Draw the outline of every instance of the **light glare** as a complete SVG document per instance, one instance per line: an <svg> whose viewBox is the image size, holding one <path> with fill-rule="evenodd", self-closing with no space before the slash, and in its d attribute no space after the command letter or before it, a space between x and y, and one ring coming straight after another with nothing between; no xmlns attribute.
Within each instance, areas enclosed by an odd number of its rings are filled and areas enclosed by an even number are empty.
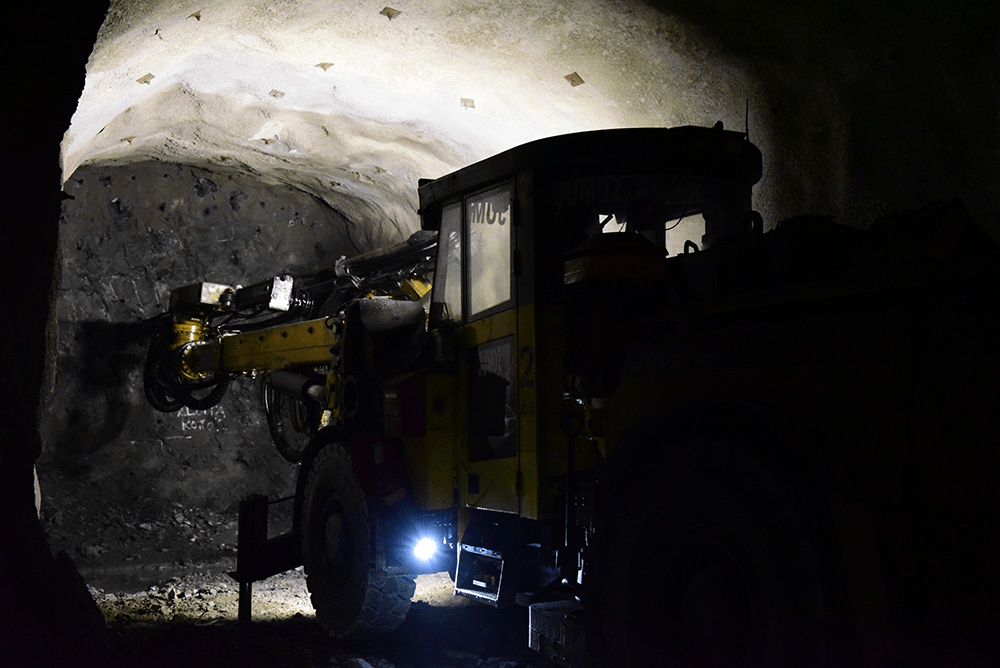
<svg viewBox="0 0 1000 668"><path fill-rule="evenodd" d="M437 547L434 541L429 538L422 538L416 544L413 551L415 556L422 561L427 561L435 554Z"/></svg>

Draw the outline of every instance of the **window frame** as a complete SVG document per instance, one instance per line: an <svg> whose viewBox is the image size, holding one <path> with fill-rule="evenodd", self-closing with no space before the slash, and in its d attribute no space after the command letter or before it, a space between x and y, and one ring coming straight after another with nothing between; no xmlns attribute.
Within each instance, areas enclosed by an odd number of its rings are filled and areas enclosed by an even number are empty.
<svg viewBox="0 0 1000 668"><path fill-rule="evenodd" d="M435 328L449 325L459 326L465 323L465 263L466 245L464 227L464 200L460 198L441 206L438 216L438 247L431 298L431 326ZM450 267L442 266L448 240L444 236L450 231L445 228L445 212L451 207L458 207L458 217L456 229L458 234L459 256L457 276L450 275ZM449 290L456 286L459 293L457 302L460 310L457 318L452 314L446 317L443 310L436 307L440 304L447 305L451 302L447 298ZM443 284L439 279L444 271Z"/></svg>

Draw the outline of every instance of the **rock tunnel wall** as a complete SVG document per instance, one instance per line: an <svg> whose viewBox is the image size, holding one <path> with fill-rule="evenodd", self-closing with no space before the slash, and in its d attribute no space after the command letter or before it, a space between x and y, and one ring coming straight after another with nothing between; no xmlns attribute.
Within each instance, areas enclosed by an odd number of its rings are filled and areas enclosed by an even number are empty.
<svg viewBox="0 0 1000 668"><path fill-rule="evenodd" d="M469 161L469 136L499 142L488 121L504 120L478 92L475 107L457 109L458 92L447 99L457 108L433 118L452 134L440 138L411 127L355 118L278 112L294 95L276 98L261 81L261 98L243 109L241 98L203 94L198 105L163 83L156 108L135 104L110 122L96 117L89 126L103 162L140 158L145 162L99 167L90 159L67 180L60 239L62 273L56 308L55 364L49 366L50 390L41 422L44 448L40 471L51 462L91 480L115 475L123 496L177 497L185 503L232 504L245 490L270 491L286 483L291 471L272 451L250 383L237 383L214 416L158 415L145 403L139 377L144 350L136 323L163 310L170 288L203 279L246 284L277 273L307 270L405 236L405 225L382 230L367 225L393 205L393 216L415 222L415 178L439 176ZM998 52L996 12L970 13L961 6L922 5L907 12L888 2L792 7L795 3L666 2L647 0L647 10L628 13L622 27L650 23L622 49L596 50L601 22L579 11L554 33L548 17L537 28L558 56L552 75L565 108L603 100L620 115L589 117L559 129L584 129L592 124L710 124L723 118L730 129L741 129L746 102L751 137L764 151L764 176L753 197L769 228L784 217L805 213L827 214L861 228L883 213L915 207L932 200L958 196L993 237L1000 240L998 169ZM233 148L211 133L204 114L215 108L227 131L264 117L280 130L241 135L258 168L226 173L218 161ZM364 55L391 54L395 44L413 45L423 24L409 8L393 22L377 14ZM514 90L539 77L485 60L481 75L500 99L506 70L516 71ZM313 64L317 57L304 62L305 71L328 87L348 69L349 59L328 70ZM447 27L477 48L469 15L449 16ZM283 174L292 187L264 184L261 166ZM180 12L185 31L208 30L211 16L197 21ZM203 156L203 169L168 162L186 154ZM572 87L562 75L576 67L587 84ZM122 75L125 90L146 90L132 75ZM506 129L532 134L523 115ZM160 133L138 133L148 119L158 119ZM400 89L425 91L415 75ZM165 49L162 36L143 33L142 37ZM351 201L382 207L352 212ZM398 61L416 68L423 60L399 56Z"/></svg>
<svg viewBox="0 0 1000 668"><path fill-rule="evenodd" d="M286 186L262 184L258 179L235 172L228 174L177 164L151 161L127 166L81 166L66 184L59 242L61 256L47 397L40 422L43 448L40 469L52 465L74 477L99 485L109 501L121 503L167 501L222 510L231 507L244 495L254 492L276 495L288 492L296 470L275 453L258 400L258 385L249 379L237 379L220 405L207 412L160 413L151 408L143 395L142 370L148 339L141 322L166 310L172 288L203 280L245 286L274 275L303 273L331 264L340 257L399 240L401 232L393 227L360 229L319 199Z"/></svg>

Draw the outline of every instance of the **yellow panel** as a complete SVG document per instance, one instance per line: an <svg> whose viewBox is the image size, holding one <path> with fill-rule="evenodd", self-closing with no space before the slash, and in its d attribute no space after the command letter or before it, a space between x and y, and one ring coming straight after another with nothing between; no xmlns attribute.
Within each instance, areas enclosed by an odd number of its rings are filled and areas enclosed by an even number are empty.
<svg viewBox="0 0 1000 668"><path fill-rule="evenodd" d="M518 513L520 504L517 482L519 474L518 456L472 462L468 462L468 416L463 412L455 423L460 435L458 450L458 484L460 505L512 513ZM465 325L462 330L461 341L462 352L459 356L459 377L467 380L468 371L468 351L476 346L517 334L517 309L509 309ZM468 491L469 474L479 478L479 493L470 495Z"/></svg>
<svg viewBox="0 0 1000 668"><path fill-rule="evenodd" d="M455 469L455 451L458 439L457 426L461 407L456 405L456 379L449 375L428 374L425 378L425 437L403 438L404 456L413 495L418 506L431 511L454 507Z"/></svg>
<svg viewBox="0 0 1000 668"><path fill-rule="evenodd" d="M520 516L530 519L539 519L539 486L537 453L521 451L519 458L519 464L521 473L520 490Z"/></svg>
<svg viewBox="0 0 1000 668"><path fill-rule="evenodd" d="M517 313L515 309L510 309L466 325L463 329L463 343L466 349L513 334L517 323Z"/></svg>
<svg viewBox="0 0 1000 668"><path fill-rule="evenodd" d="M335 330L327 326L325 318L297 323L277 326L259 331L222 336L219 341L221 370L233 372L283 368L304 365L317 365L327 363L332 359L331 349L339 340Z"/></svg>
<svg viewBox="0 0 1000 668"><path fill-rule="evenodd" d="M519 500L514 482L517 478L518 470L518 457L488 460L466 463L464 474L460 475L460 490L467 506L475 508L481 508L511 513L519 513ZM477 475L480 481L479 494L468 494L468 475Z"/></svg>

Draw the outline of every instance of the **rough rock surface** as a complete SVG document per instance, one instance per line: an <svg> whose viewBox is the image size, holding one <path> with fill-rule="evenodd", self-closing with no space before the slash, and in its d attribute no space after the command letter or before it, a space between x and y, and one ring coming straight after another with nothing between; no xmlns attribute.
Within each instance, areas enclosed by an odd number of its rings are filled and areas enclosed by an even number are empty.
<svg viewBox="0 0 1000 668"><path fill-rule="evenodd" d="M217 172L176 164L149 162L121 167L81 167L67 183L60 237L61 267L55 299L55 322L49 368L49 394L41 420L43 451L39 468L51 466L99 486L105 502L179 502L217 509L230 508L246 493L286 494L294 470L275 453L259 406L257 386L249 378L235 381L222 403L208 411L181 410L170 414L158 413L144 400L141 371L149 338L141 322L166 310L172 288L204 280L245 286L275 275L302 273L330 265L341 257L404 239L411 227L388 222L380 227L358 227L317 198L286 186L268 185L238 172Z"/></svg>

